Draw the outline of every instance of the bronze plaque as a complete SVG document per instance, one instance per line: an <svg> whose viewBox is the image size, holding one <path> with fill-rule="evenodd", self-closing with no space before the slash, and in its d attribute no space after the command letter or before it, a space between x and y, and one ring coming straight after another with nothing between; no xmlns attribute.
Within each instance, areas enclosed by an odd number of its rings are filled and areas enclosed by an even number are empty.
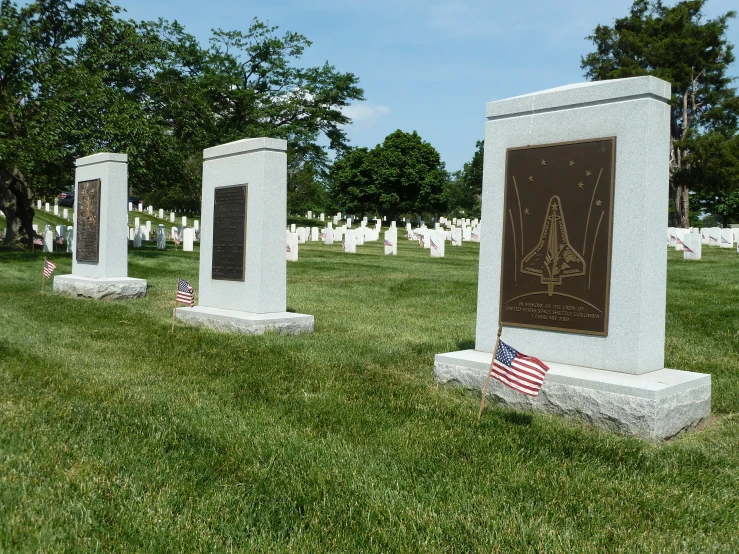
<svg viewBox="0 0 739 554"><path fill-rule="evenodd" d="M242 185L215 188L213 219L212 279L222 280L245 281L246 220L247 216L247 185Z"/></svg>
<svg viewBox="0 0 739 554"><path fill-rule="evenodd" d="M507 153L501 287L501 321L503 325L606 336L608 332L608 314L616 142L615 137L576 142L509 149Z"/></svg>
<svg viewBox="0 0 739 554"><path fill-rule="evenodd" d="M99 262L100 216L100 179L82 181L78 183L76 196L77 208L77 219L75 231L76 257L77 262L91 262L95 263Z"/></svg>

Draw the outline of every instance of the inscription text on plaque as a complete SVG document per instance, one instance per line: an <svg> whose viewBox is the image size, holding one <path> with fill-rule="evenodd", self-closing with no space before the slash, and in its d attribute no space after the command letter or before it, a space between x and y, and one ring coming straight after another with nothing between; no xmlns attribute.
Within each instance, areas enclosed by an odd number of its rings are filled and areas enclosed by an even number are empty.
<svg viewBox="0 0 739 554"><path fill-rule="evenodd" d="M77 219L75 232L76 250L76 261L81 262L91 262L95 263L99 262L100 218L100 179L82 181L78 183L77 202Z"/></svg>
<svg viewBox="0 0 739 554"><path fill-rule="evenodd" d="M509 149L507 153L501 286L501 323L505 325L607 336L616 142L615 137L570 143Z"/></svg>
<svg viewBox="0 0 739 554"><path fill-rule="evenodd" d="M247 212L247 185L236 185L238 186L217 187L214 191L213 230L212 263L212 279L222 280L245 281L246 228Z"/></svg>

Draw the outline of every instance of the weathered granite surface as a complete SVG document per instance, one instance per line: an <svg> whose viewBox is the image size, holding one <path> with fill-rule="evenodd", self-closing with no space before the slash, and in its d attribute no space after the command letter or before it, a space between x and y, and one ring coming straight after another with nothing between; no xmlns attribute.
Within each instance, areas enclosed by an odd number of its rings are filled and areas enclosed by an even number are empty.
<svg viewBox="0 0 739 554"><path fill-rule="evenodd" d="M656 441L669 439L702 423L710 417L711 395L711 375L668 369L661 369L650 373L637 375L546 362L550 369L538 397L530 397L517 392L492 379L488 388L488 397L516 409L533 410L579 419L609 431ZM434 369L437 383L460 386L469 389L482 390L493 354L471 350L436 355Z"/></svg>
<svg viewBox="0 0 739 554"><path fill-rule="evenodd" d="M53 284L53 290L59 293L98 299L112 300L143 297L147 291L147 281L143 279L124 277L99 278L95 277L85 277L70 274L55 276Z"/></svg>
<svg viewBox="0 0 739 554"><path fill-rule="evenodd" d="M266 313L262 314L245 312L200 306L189 308L177 308L176 317L189 324L204 326L217 330L255 335L259 335L269 331L276 331L281 334L290 335L305 333L312 333L314 329L314 317L310 315L287 312Z"/></svg>

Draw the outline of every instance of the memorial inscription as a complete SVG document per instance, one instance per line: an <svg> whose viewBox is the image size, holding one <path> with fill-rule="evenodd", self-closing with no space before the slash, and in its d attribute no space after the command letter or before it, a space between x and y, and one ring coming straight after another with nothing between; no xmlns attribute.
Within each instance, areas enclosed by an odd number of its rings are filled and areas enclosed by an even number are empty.
<svg viewBox="0 0 739 554"><path fill-rule="evenodd" d="M509 149L507 153L501 286L501 323L505 325L598 335L608 335L608 315L616 142L615 137L577 142Z"/></svg>
<svg viewBox="0 0 739 554"><path fill-rule="evenodd" d="M76 261L81 262L87 262L98 263L99 257L100 223L99 219L100 209L100 179L82 181L78 183L78 192L76 200L78 204L77 223L75 231L76 235Z"/></svg>
<svg viewBox="0 0 739 554"><path fill-rule="evenodd" d="M242 185L215 188L214 195L213 229L212 266L212 279L238 281L245 281L246 221L247 215L247 185Z"/></svg>

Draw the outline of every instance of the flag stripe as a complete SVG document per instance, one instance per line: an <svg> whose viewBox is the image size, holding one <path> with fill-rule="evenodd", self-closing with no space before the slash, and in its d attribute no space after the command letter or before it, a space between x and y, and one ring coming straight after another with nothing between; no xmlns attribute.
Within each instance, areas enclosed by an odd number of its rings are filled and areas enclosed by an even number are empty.
<svg viewBox="0 0 739 554"><path fill-rule="evenodd" d="M534 379L527 375L517 371L516 370L503 365L496 361L493 366L498 369L502 374L506 374L517 381L524 385L529 386L533 386L540 387L543 383L543 379Z"/></svg>
<svg viewBox="0 0 739 554"><path fill-rule="evenodd" d="M528 395L531 396L538 396L538 389L536 388L523 386L508 378L508 376L504 374L500 374L496 372L491 372L491 377L497 380L513 389Z"/></svg>

